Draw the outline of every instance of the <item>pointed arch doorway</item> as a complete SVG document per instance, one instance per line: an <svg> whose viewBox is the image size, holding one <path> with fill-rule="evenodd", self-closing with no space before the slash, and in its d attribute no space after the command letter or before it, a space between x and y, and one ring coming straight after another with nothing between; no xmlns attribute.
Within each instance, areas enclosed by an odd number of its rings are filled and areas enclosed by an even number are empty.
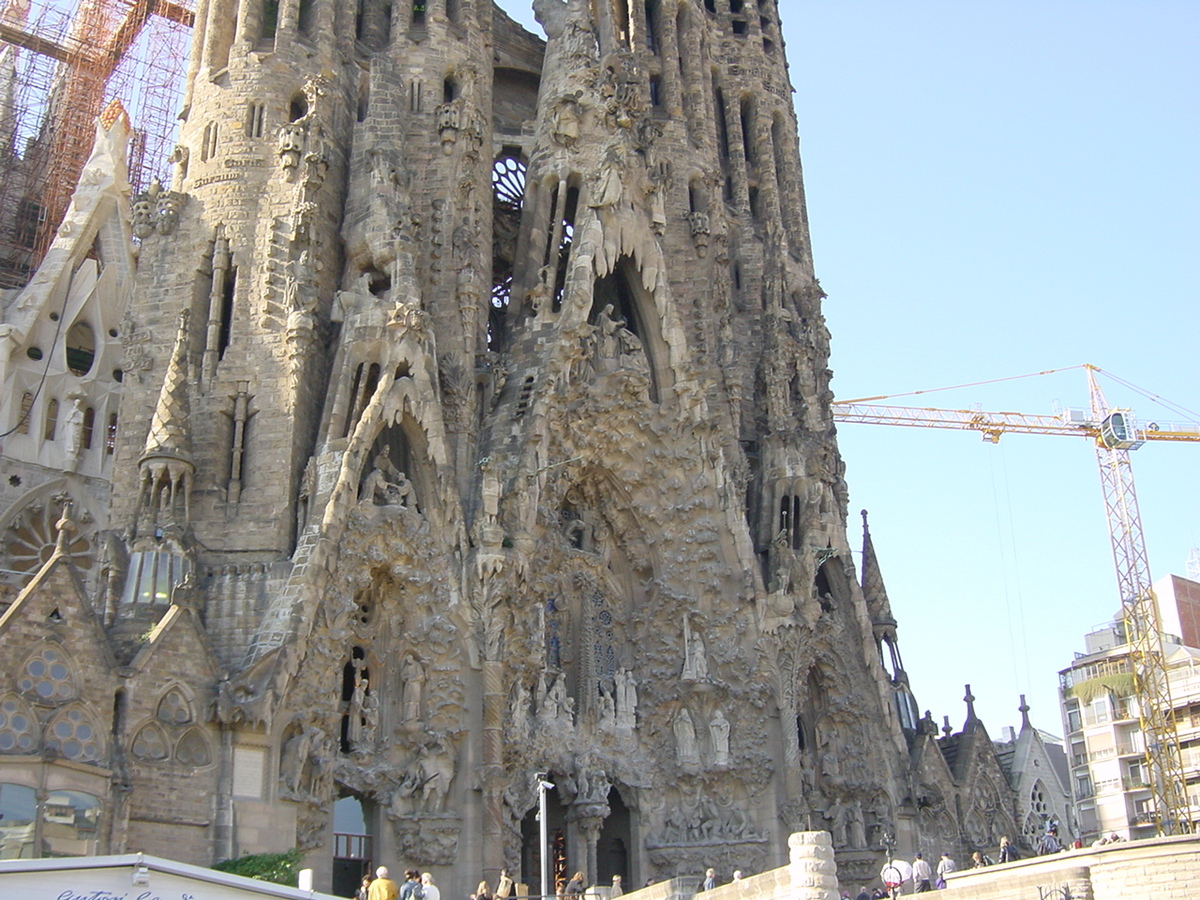
<svg viewBox="0 0 1200 900"><path fill-rule="evenodd" d="M625 891L635 890L641 885L633 885L631 880L633 863L631 813L623 800L617 787L613 785L608 794L609 815L605 818L597 844L597 862L596 883L601 886L611 885L613 876L620 875Z"/></svg>
<svg viewBox="0 0 1200 900"><path fill-rule="evenodd" d="M362 878L372 871L373 841L368 824L371 814L368 804L355 795L345 795L334 803L334 844L333 853L332 894L343 897L352 897L360 886Z"/></svg>

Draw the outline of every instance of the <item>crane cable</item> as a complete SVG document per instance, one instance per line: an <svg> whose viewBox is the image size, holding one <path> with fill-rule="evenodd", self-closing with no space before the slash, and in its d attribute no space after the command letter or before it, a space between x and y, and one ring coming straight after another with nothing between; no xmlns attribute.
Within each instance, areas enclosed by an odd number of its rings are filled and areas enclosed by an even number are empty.
<svg viewBox="0 0 1200 900"><path fill-rule="evenodd" d="M1095 367L1095 371L1105 375L1112 380L1170 411L1188 418L1190 421L1200 423L1200 414L1178 404L1148 390L1140 387L1108 371Z"/></svg>
<svg viewBox="0 0 1200 900"><path fill-rule="evenodd" d="M833 406L839 406L893 399L1014 381L1080 369L1090 368L1100 374L1174 413L1183 416L1192 422L1200 423L1200 414L1118 376L1107 370L1085 364L1049 369L1025 374L978 381L936 388L834 401Z"/></svg>
<svg viewBox="0 0 1200 900"><path fill-rule="evenodd" d="M1066 367L1046 370L1024 374L936 388L899 393L858 398L849 400L839 400L833 402L833 406L872 402L880 400L919 395L1012 381L1084 368L1083 364Z"/></svg>

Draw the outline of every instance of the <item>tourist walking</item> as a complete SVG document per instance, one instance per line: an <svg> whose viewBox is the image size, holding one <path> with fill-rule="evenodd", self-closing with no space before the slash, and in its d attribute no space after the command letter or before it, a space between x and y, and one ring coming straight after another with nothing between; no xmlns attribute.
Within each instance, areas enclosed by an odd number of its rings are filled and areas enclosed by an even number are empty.
<svg viewBox="0 0 1200 900"><path fill-rule="evenodd" d="M354 896L354 900L368 900L370 885L373 879L371 875L368 874L363 877L360 888L356 892Z"/></svg>
<svg viewBox="0 0 1200 900"><path fill-rule="evenodd" d="M1002 836L999 849L999 861L1001 864L1018 860L1019 855L1007 836Z"/></svg>
<svg viewBox="0 0 1200 900"><path fill-rule="evenodd" d="M946 887L946 876L951 873L957 870L957 865L948 853L942 852L936 871L937 877L937 885L938 889L942 889Z"/></svg>
<svg viewBox="0 0 1200 900"><path fill-rule="evenodd" d="M622 882L622 876L618 874L613 876L612 881L612 887L610 893L610 900L623 896L624 892Z"/></svg>
<svg viewBox="0 0 1200 900"><path fill-rule="evenodd" d="M405 880L399 889L399 900L423 900L423 892L421 886L421 875L418 869L409 869L404 872Z"/></svg>
<svg viewBox="0 0 1200 900"><path fill-rule="evenodd" d="M423 896L423 900L440 900L440 889L435 885L431 873L427 872L421 875L421 889Z"/></svg>
<svg viewBox="0 0 1200 900"><path fill-rule="evenodd" d="M1057 853L1061 851L1062 847L1058 837L1056 826L1051 825L1047 830L1040 843L1037 851L1038 855L1048 855Z"/></svg>
<svg viewBox="0 0 1200 900"><path fill-rule="evenodd" d="M577 871L567 884L564 891L565 896L570 900L577 900L583 895L585 876L582 871Z"/></svg>
<svg viewBox="0 0 1200 900"><path fill-rule="evenodd" d="M488 881L484 880L479 883L475 892L471 896L472 900L495 900Z"/></svg>
<svg viewBox="0 0 1200 900"><path fill-rule="evenodd" d="M922 853L918 852L915 856L912 866L912 878L915 888L915 892L928 892L932 890L931 882L932 876L932 871L928 862L923 859Z"/></svg>
<svg viewBox="0 0 1200 900"><path fill-rule="evenodd" d="M390 871L384 866L379 866L376 871L376 877L370 884L368 892L368 900L396 900L399 896L399 889L395 882L388 877Z"/></svg>
<svg viewBox="0 0 1200 900"><path fill-rule="evenodd" d="M716 886L715 869L710 867L706 870L705 877L700 887L700 891L713 890Z"/></svg>

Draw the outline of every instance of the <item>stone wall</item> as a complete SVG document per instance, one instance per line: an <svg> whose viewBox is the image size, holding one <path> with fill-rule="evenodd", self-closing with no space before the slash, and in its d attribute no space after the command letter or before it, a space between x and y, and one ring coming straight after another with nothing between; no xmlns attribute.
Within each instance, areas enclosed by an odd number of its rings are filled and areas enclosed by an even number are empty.
<svg viewBox="0 0 1200 900"><path fill-rule="evenodd" d="M1118 900L1138 896L1149 896L1161 900L1181 900L1195 896L1195 886L1200 878L1200 836L1182 835L1113 845L1022 860L1012 863L956 873L950 877L947 891L939 895L948 900L999 900L1017 897L1065 897L1064 888L1074 900Z"/></svg>
<svg viewBox="0 0 1200 900"><path fill-rule="evenodd" d="M1015 900L1029 897L1043 900L1116 900L1144 896L1162 900L1192 900L1200 879L1200 836L1184 835L1111 845L954 873L946 890L936 895L943 900ZM703 900L835 900L843 889L853 895L862 886L857 883L838 886L828 832L803 832L790 836L791 860L789 865L703 892ZM624 895L629 900L693 900L704 874L692 876L676 878Z"/></svg>
<svg viewBox="0 0 1200 900"><path fill-rule="evenodd" d="M788 840L790 861L788 865L724 884L703 893L703 900L836 900L838 895L836 866L830 833L822 831L793 833ZM704 881L704 872L698 872L693 875L673 878L624 895L632 900L691 900L698 895L697 887ZM608 889L601 888L588 893L608 900ZM728 873L720 873L717 878L728 877Z"/></svg>

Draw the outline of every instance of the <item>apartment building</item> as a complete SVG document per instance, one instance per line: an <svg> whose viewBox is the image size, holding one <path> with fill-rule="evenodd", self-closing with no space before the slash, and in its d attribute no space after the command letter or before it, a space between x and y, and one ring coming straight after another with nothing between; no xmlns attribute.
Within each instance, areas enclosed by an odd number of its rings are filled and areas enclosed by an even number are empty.
<svg viewBox="0 0 1200 900"><path fill-rule="evenodd" d="M1114 833L1125 839L1147 838L1157 833L1158 819L1146 772L1145 745L1124 623L1118 618L1085 635L1085 651L1078 654L1070 666L1060 671L1060 696L1073 795L1080 832L1077 836L1086 843ZM1200 583L1172 575L1159 580L1154 586L1159 602L1171 699L1179 731L1192 823L1200 821Z"/></svg>

